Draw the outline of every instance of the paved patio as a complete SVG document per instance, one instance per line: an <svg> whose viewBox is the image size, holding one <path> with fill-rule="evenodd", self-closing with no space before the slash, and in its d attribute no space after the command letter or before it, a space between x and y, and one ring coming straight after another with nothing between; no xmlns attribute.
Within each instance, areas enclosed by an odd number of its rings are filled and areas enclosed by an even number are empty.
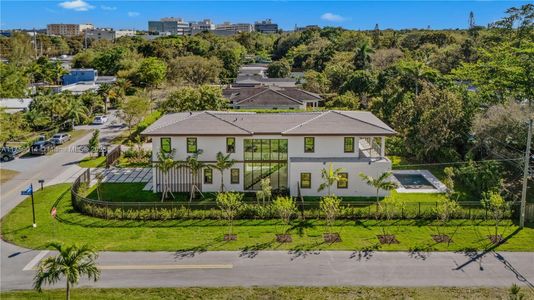
<svg viewBox="0 0 534 300"><path fill-rule="evenodd" d="M91 170L92 184L96 183L96 174L102 174L103 176L102 183L147 183L152 181L152 168L112 168L108 169L102 168L95 168Z"/></svg>

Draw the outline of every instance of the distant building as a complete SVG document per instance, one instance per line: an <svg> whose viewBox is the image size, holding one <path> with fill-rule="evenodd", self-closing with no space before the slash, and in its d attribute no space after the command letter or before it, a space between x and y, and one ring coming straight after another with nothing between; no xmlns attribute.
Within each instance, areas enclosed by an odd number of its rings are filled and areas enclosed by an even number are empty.
<svg viewBox="0 0 534 300"><path fill-rule="evenodd" d="M69 85L77 83L82 81L89 82L95 82L98 75L98 71L94 69L72 69L69 74L63 75L62 79L63 85Z"/></svg>
<svg viewBox="0 0 534 300"><path fill-rule="evenodd" d="M124 36L135 36L136 32L135 30L114 30L110 28L98 28L96 29L89 29L85 31L85 36L88 38L96 40L107 40L114 41L114 40Z"/></svg>
<svg viewBox="0 0 534 300"><path fill-rule="evenodd" d="M168 33L172 35L186 35L190 34L190 24L182 19L180 18L163 18L158 21L148 21L148 30L150 34L157 34Z"/></svg>
<svg viewBox="0 0 534 300"><path fill-rule="evenodd" d="M223 94L229 101L231 107L235 109L302 109L318 107L322 99L318 94L313 93L293 87L285 88L281 88L273 86L267 86L245 87L233 86L223 90Z"/></svg>
<svg viewBox="0 0 534 300"><path fill-rule="evenodd" d="M234 33L245 32L253 32L254 30L254 25L249 23L237 23L233 24L229 22L225 22L222 24L220 24L216 26L216 30L224 30L229 31Z"/></svg>
<svg viewBox="0 0 534 300"><path fill-rule="evenodd" d="M197 30L204 31L208 31L216 29L216 27L214 23L209 19L204 19L204 20L196 22L190 22L189 25L191 31Z"/></svg>
<svg viewBox="0 0 534 300"><path fill-rule="evenodd" d="M94 26L91 24L48 24L47 27L47 34L49 35L68 36L66 37L72 36L76 36L81 35L83 34L85 30L94 29Z"/></svg>
<svg viewBox="0 0 534 300"><path fill-rule="evenodd" d="M31 98L0 98L0 107L5 109L5 112L11 114L18 112L23 112L27 111L33 99Z"/></svg>
<svg viewBox="0 0 534 300"><path fill-rule="evenodd" d="M304 27L295 27L295 31L303 31L307 30L314 29L320 30L320 27L317 25L308 25Z"/></svg>
<svg viewBox="0 0 534 300"><path fill-rule="evenodd" d="M267 20L257 21L255 22L254 27L255 31L268 34L273 33L277 33L278 31L278 24L274 23L272 23L271 19L265 19Z"/></svg>

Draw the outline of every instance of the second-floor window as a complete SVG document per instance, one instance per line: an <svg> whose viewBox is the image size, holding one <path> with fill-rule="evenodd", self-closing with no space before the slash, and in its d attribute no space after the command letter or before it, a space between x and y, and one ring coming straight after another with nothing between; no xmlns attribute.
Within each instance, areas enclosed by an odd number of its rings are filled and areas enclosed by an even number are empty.
<svg viewBox="0 0 534 300"><path fill-rule="evenodd" d="M205 168L204 171L204 184L212 184L213 182L213 170L210 168Z"/></svg>
<svg viewBox="0 0 534 300"><path fill-rule="evenodd" d="M344 152L346 153L350 153L354 152L354 137L345 137L344 140Z"/></svg>
<svg viewBox="0 0 534 300"><path fill-rule="evenodd" d="M187 153L196 153L197 151L197 138L192 137L188 137L190 138L187 138Z"/></svg>
<svg viewBox="0 0 534 300"><path fill-rule="evenodd" d="M307 153L313 153L314 151L315 141L314 137L304 137L304 152Z"/></svg>
<svg viewBox="0 0 534 300"><path fill-rule="evenodd" d="M301 173L300 176L300 180L301 188L306 189L311 188L311 173Z"/></svg>
<svg viewBox="0 0 534 300"><path fill-rule="evenodd" d="M171 145L171 138L162 138L160 139L161 147L161 151L164 153L170 153L172 148Z"/></svg>
<svg viewBox="0 0 534 300"><path fill-rule="evenodd" d="M236 168L232 168L231 170L230 168L231 176L231 184L239 184L240 178L240 169Z"/></svg>
<svg viewBox="0 0 534 300"><path fill-rule="evenodd" d="M226 152L229 153L235 153L235 138L233 137L227 137L226 140Z"/></svg>
<svg viewBox="0 0 534 300"><path fill-rule="evenodd" d="M343 179L344 180L338 180L337 183L337 188L339 189L343 189L348 188L348 173L344 172L345 173L338 173L339 177Z"/></svg>

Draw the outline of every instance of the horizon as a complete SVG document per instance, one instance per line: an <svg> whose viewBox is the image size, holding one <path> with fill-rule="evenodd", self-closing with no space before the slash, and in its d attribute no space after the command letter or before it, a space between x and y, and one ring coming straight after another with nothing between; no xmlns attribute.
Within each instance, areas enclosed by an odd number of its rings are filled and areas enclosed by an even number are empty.
<svg viewBox="0 0 534 300"><path fill-rule="evenodd" d="M181 18L188 22L210 19L217 25L227 21L234 23L252 23L269 18L285 31L309 25L317 25L321 27L340 27L353 30L372 30L377 23L380 29L432 29L439 30L468 28L468 17L470 12L474 12L476 25L484 26L501 18L507 8L527 3L529 1L431 1L427 2L417 1L343 1L333 2L311 1L195 1L130 1L69 0L63 1L2 1L0 30L27 29L45 29L47 24L68 23L90 23L99 28L147 30L149 20L158 20L165 17ZM298 10L302 10L302 14L294 14Z"/></svg>

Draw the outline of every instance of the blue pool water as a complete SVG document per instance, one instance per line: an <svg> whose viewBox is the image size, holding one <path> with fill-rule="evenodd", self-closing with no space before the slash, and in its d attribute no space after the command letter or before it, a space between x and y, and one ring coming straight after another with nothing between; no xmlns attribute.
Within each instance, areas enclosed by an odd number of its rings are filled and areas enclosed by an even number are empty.
<svg viewBox="0 0 534 300"><path fill-rule="evenodd" d="M423 176L419 174L394 174L394 175L404 188L409 189L435 189L435 187Z"/></svg>

